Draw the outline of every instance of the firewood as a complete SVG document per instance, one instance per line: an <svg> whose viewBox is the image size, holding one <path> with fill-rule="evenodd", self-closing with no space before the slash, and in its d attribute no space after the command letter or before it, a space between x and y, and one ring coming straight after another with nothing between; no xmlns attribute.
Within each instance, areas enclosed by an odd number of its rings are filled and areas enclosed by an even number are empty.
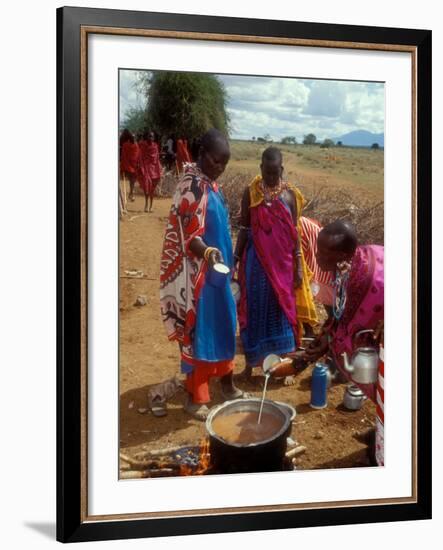
<svg viewBox="0 0 443 550"><path fill-rule="evenodd" d="M140 452L135 455L135 458L140 459L150 457L156 457L168 455L172 455L183 448L183 447L187 445L184 445L180 446L176 446L167 448L151 450L144 451Z"/></svg>
<svg viewBox="0 0 443 550"><path fill-rule="evenodd" d="M306 451L306 447L304 446L298 446L286 452L285 455L287 458L291 459L299 455L304 453Z"/></svg>
<svg viewBox="0 0 443 550"><path fill-rule="evenodd" d="M120 479L135 479L148 478L169 477L179 473L179 468L151 468L153 469L139 470L134 470L124 471L120 473Z"/></svg>

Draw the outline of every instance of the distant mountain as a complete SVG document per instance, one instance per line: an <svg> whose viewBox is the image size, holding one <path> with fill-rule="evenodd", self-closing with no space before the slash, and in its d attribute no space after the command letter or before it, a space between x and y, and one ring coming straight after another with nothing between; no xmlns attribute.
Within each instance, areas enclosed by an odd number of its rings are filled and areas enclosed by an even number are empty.
<svg viewBox="0 0 443 550"><path fill-rule="evenodd" d="M332 139L336 143L340 140L344 146L352 146L369 147L373 144L377 142L380 147L384 147L384 133L375 134L365 130L357 130Z"/></svg>

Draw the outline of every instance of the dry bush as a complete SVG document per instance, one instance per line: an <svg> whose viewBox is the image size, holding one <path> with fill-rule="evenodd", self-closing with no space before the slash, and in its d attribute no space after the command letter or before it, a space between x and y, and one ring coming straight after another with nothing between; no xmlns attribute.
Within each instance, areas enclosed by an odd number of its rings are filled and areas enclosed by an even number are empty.
<svg viewBox="0 0 443 550"><path fill-rule="evenodd" d="M360 244L384 244L384 206L383 202L377 202L373 200L362 197L357 197L343 190L337 191L333 191L326 188L321 188L313 195L308 198L308 202L304 209L303 214L308 217L316 219L323 225L325 225L339 219L350 221L356 228Z"/></svg>
<svg viewBox="0 0 443 550"><path fill-rule="evenodd" d="M157 189L160 196L171 197L173 196L178 182L178 176L171 172L166 172L162 178L161 187Z"/></svg>
<svg viewBox="0 0 443 550"><path fill-rule="evenodd" d="M241 202L242 196L245 189L249 184L253 178L248 174L230 174L229 172L220 177L220 184L227 203L229 208L229 212L232 226L235 230L239 226Z"/></svg>
<svg viewBox="0 0 443 550"><path fill-rule="evenodd" d="M303 213L306 216L318 220L323 226L338 219L347 220L354 224L357 230L359 241L363 244L384 244L384 202L376 199L369 193L352 193L344 187L330 187L327 177L315 177L317 178L298 176L295 181L307 200ZM228 169L220 179L220 183L228 205L233 229L238 229L239 221L241 200L244 190L249 184L255 174L243 172L235 172ZM172 196L177 184L177 176L168 173L164 178L161 192L165 196Z"/></svg>
<svg viewBox="0 0 443 550"><path fill-rule="evenodd" d="M359 239L362 244L384 244L384 203L373 198L371 194L359 193L351 193L344 188L329 188L327 177L320 177L312 178L299 176L297 180L297 185L307 200L303 215L318 220L323 226L338 219L348 220L355 225ZM253 178L251 174L241 174L231 175L228 171L221 180L225 197L229 206L231 222L234 229L238 227L240 210L241 198L244 190Z"/></svg>

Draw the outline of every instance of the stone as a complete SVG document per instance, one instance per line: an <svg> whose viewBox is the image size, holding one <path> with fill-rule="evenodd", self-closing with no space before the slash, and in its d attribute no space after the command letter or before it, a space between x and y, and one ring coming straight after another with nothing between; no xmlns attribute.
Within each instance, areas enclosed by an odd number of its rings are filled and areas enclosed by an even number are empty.
<svg viewBox="0 0 443 550"><path fill-rule="evenodd" d="M138 307L147 305L148 301L147 296L143 295L138 295L134 304L135 306L139 306Z"/></svg>

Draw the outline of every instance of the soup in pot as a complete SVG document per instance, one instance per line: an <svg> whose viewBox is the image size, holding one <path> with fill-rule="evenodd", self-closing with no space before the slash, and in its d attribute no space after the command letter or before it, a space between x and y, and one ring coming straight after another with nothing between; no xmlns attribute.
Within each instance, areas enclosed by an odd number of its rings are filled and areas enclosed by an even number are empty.
<svg viewBox="0 0 443 550"><path fill-rule="evenodd" d="M243 411L225 415L217 416L212 422L212 428L217 435L228 443L245 444L250 444L255 443L269 439L283 427L284 419L263 411L259 425L258 422L258 412L254 411Z"/></svg>

